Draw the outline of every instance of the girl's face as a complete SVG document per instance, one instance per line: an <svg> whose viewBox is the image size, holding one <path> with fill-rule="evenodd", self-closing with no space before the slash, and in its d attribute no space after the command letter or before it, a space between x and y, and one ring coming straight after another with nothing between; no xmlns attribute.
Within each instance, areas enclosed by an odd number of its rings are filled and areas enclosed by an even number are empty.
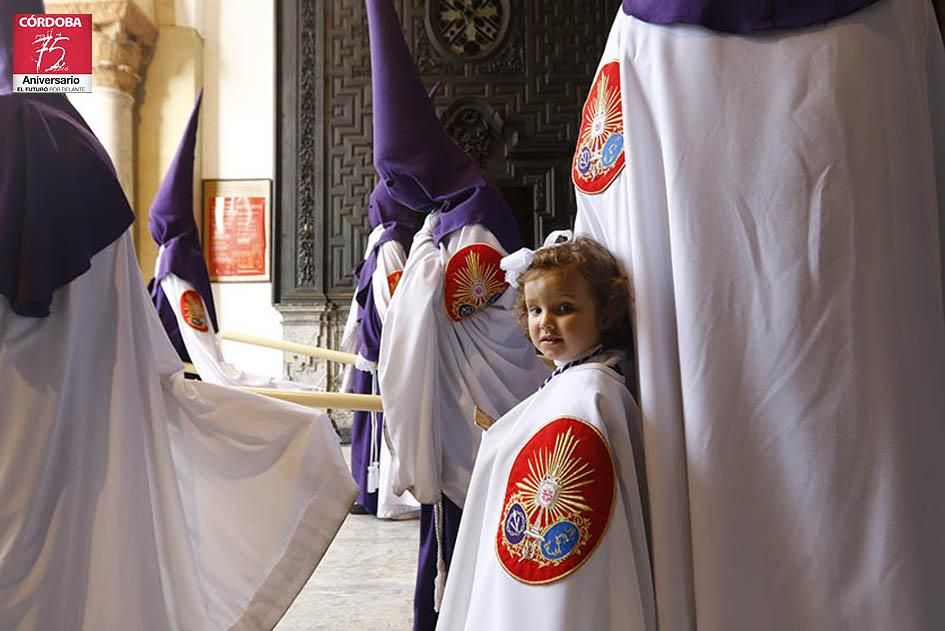
<svg viewBox="0 0 945 631"><path fill-rule="evenodd" d="M542 272L524 283L524 290L530 340L544 356L553 360L568 361L577 357L600 343L599 312L591 287L581 274L570 267L558 270Z"/></svg>

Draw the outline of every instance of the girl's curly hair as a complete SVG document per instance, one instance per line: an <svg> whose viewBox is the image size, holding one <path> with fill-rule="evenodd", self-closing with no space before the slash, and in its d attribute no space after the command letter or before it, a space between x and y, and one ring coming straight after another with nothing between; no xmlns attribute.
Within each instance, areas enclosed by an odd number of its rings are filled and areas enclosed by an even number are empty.
<svg viewBox="0 0 945 631"><path fill-rule="evenodd" d="M524 285L544 272L573 268L588 281L595 298L598 309L601 344L605 350L613 349L630 350L632 342L631 299L628 278L621 270L613 254L596 241L585 236L580 236L570 241L537 250L530 266L517 280L517 297L515 306L519 323L528 337L528 315L525 303Z"/></svg>

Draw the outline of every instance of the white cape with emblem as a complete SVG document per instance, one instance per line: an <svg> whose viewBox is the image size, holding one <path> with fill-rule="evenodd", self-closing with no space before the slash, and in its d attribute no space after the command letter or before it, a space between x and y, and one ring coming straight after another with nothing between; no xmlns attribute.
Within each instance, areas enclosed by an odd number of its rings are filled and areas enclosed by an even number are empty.
<svg viewBox="0 0 945 631"><path fill-rule="evenodd" d="M161 287L176 317L180 334L192 363L201 379L206 382L221 385L312 391L322 391L318 386L246 372L225 360L221 344L206 314L207 310L202 298L192 284L173 274L167 274L161 281ZM199 307L202 311L203 327L197 328L191 325L181 311L181 299L186 293L191 300L199 300ZM160 260L160 253L154 267L157 271Z"/></svg>
<svg viewBox="0 0 945 631"><path fill-rule="evenodd" d="M373 458L377 458L378 474L377 503L377 517L383 519L409 519L419 517L420 504L406 491L399 496L393 493L391 478L391 455L387 442L382 438L377 445L372 445ZM377 264L371 281L375 307L382 322L386 319L389 304L392 296L390 278L393 274L402 273L406 258L403 246L395 240L389 240L379 246L376 258ZM359 354L359 327L357 298L353 295L341 342L341 351ZM346 365L341 388L342 392L353 392L354 366ZM377 367L375 363L359 355L357 368L373 373L373 384L377 384ZM371 251L384 229L384 225L378 225L369 235L365 252ZM384 423L382 415L378 421Z"/></svg>
<svg viewBox="0 0 945 631"><path fill-rule="evenodd" d="M311 574L346 515L357 492L328 419L305 408L211 384L188 381L141 281L129 231L94 256L89 270L53 294L52 315L44 319L19 317L0 299L0 558L0 628L23 631L140 629L144 631L218 631L224 629L258 630L272 628Z"/></svg>
<svg viewBox="0 0 945 631"><path fill-rule="evenodd" d="M587 196L579 191L576 228L606 244L628 269L635 291L638 363L652 520L654 568L662 631L712 631L832 629L936 631L945 628L945 547L941 543L945 526L945 319L941 273L945 226L945 58L930 2L883 0L850 16L814 28L749 36L720 35L697 27L650 25L618 13L600 64L619 62L626 167L604 192Z"/></svg>
<svg viewBox="0 0 945 631"><path fill-rule="evenodd" d="M655 631L654 606L648 553L629 426L640 413L619 375L602 363L587 363L570 368L552 379L549 384L511 410L484 433L469 490L437 627L437 631L518 631L537 628L546 631L572 631L578 629L601 631ZM552 422L562 418L576 419L595 428L605 445L594 462L575 461L572 471L586 465L595 471L594 485L603 484L601 472L609 471L616 481L611 513L602 536L579 551L584 563L554 581L533 585L517 579L499 560L508 485L519 488L520 479L510 480L510 472L528 442ZM589 504L578 481L570 488L563 484L556 496ZM542 458L528 464L539 477L566 477L542 468ZM555 577L558 572L551 566L534 578L541 580ZM608 467L607 449L614 468Z"/></svg>
<svg viewBox="0 0 945 631"><path fill-rule="evenodd" d="M408 489L420 503L435 504L443 494L462 509L481 434L472 416L477 405L495 419L535 391L549 372L519 327L514 311L514 291L506 290L493 303L457 321L447 314L447 304L456 307L445 288L448 281L473 294L479 289L505 281L497 262L506 253L491 232L479 225L466 226L452 233L438 247L433 243L432 231L438 216L431 213L414 239L405 269L389 307L380 347L379 376L387 433L392 449L392 484L395 494ZM477 247L477 257L466 258ZM458 269L451 279L447 269ZM487 289L483 295L494 295Z"/></svg>
<svg viewBox="0 0 945 631"><path fill-rule="evenodd" d="M392 296L389 279L392 274L403 272L407 257L402 245L393 239L383 243L378 249L375 269L371 282L375 305L382 324L386 319ZM341 340L341 350L353 354L359 354L359 325L357 296L352 297ZM352 392L353 384L353 368L350 364L345 366L340 391ZM365 249L365 253L371 253L385 228L380 224L369 234ZM377 371L377 364L359 355L357 368L366 371Z"/></svg>

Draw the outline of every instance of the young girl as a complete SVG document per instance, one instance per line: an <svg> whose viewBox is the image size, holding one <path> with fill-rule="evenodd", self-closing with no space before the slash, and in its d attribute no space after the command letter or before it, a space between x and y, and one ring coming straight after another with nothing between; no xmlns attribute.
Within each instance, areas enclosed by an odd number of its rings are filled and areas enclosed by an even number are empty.
<svg viewBox="0 0 945 631"><path fill-rule="evenodd" d="M521 250L501 261L510 284L517 285L520 320L535 347L558 368L539 390L499 419L484 435L474 469L437 629L446 631L535 628L566 631L577 629L644 631L655 628L653 595L643 513L630 431L639 421L639 411L625 384L623 362L630 335L628 283L611 254L595 241L580 236L575 240L544 247L535 252Z"/></svg>

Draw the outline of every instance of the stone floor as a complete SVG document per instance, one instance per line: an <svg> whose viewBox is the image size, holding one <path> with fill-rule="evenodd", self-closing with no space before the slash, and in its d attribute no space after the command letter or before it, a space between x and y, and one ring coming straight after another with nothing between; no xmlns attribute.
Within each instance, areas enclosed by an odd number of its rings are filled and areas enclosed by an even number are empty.
<svg viewBox="0 0 945 631"><path fill-rule="evenodd" d="M417 553L419 520L399 521L380 520L368 515L349 515L316 571L275 629L281 631L410 631L412 624L412 602ZM348 458L349 447L345 447L345 454Z"/></svg>

